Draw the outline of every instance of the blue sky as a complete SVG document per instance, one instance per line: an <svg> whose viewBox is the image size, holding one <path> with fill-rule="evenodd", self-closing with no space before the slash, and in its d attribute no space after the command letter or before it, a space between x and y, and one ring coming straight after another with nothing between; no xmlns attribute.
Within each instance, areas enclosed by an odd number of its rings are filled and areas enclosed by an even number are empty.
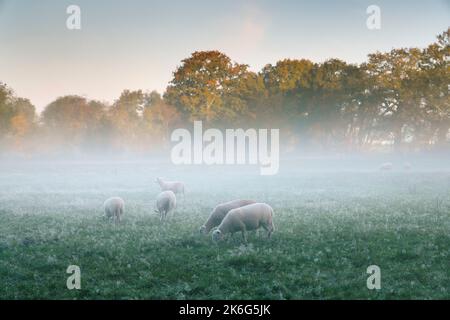
<svg viewBox="0 0 450 320"><path fill-rule="evenodd" d="M171 78L172 73L182 60L197 50L217 49L225 53L237 62L249 64L252 70L258 71L263 65L285 58L306 58L319 62L334 57L358 64L365 60L368 53L389 50L395 47L425 46L435 40L436 35L447 29L450 24L450 0L429 0L425 1L405 0L318 0L314 1L286 0L229 0L225 1L205 0L70 0L0 0L0 81L7 83L19 95L29 98L40 110L59 95L76 94L111 102L118 97L123 89L164 90ZM82 30L70 30L66 29L66 8L72 4L80 5ZM374 4L381 8L381 30L370 30L366 28L367 7Z"/></svg>

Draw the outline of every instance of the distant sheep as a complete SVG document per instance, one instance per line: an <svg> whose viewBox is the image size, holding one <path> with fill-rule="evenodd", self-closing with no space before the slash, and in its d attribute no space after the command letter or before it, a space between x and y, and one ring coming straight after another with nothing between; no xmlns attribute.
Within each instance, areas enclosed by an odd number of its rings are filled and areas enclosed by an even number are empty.
<svg viewBox="0 0 450 320"><path fill-rule="evenodd" d="M124 209L124 201L122 198L118 197L114 197L107 199L104 203L104 208L105 216L108 218L113 218L115 221L117 223L121 221L121 216L123 215Z"/></svg>
<svg viewBox="0 0 450 320"><path fill-rule="evenodd" d="M389 171L393 169L393 164L391 162L387 162L382 164L381 165L379 168L381 171Z"/></svg>
<svg viewBox="0 0 450 320"><path fill-rule="evenodd" d="M215 241L222 239L225 234L230 233L241 232L243 237L244 242L247 242L247 231L256 230L262 227L268 232L269 239L274 230L273 219L273 209L268 204L262 203L255 203L229 211L217 229L212 232L212 239Z"/></svg>
<svg viewBox="0 0 450 320"><path fill-rule="evenodd" d="M155 182L158 183L161 189L161 191L171 191L175 193L176 194L183 194L184 197L185 189L184 183L177 181L165 181L161 178L157 178Z"/></svg>
<svg viewBox="0 0 450 320"><path fill-rule="evenodd" d="M165 219L168 214L173 211L176 207L176 196L173 191L168 190L170 191L165 191L161 192L157 197L156 202L157 211L156 209L155 211L160 214L160 219L161 221Z"/></svg>
<svg viewBox="0 0 450 320"><path fill-rule="evenodd" d="M215 207L204 224L204 225L200 227L200 233L207 234L215 227L217 227L222 221L226 215L230 210L234 209L251 204L256 203L256 201L252 200L242 200L238 199L240 200L235 200L220 204Z"/></svg>

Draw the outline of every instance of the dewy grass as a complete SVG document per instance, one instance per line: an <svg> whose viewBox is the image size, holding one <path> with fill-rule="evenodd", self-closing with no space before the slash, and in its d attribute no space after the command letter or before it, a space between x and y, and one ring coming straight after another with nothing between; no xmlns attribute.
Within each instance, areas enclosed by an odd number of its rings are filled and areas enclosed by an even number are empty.
<svg viewBox="0 0 450 320"><path fill-rule="evenodd" d="M450 295L450 177L448 172L392 172L382 175L372 171L346 172L304 172L293 170L270 178L243 171L221 173L222 168L176 170L170 167L156 169L146 164L134 165L100 166L88 171L89 165L72 165L70 170L41 165L39 170L22 169L22 176L15 170L2 169L0 183L0 299L448 299ZM212 243L210 235L202 236L198 230L216 204L236 198L249 198L268 203L274 208L275 232L271 240L267 240L264 233L249 233L249 245L243 245L238 234L219 244ZM160 173L184 181L187 189L185 199L180 199L175 215L162 225L154 212L154 201L159 191L153 180ZM125 211L122 223L117 226L101 217L103 201L110 196L121 196L125 201ZM372 264L381 268L381 290L368 290L366 269ZM78 265L81 271L81 290L67 290L68 265Z"/></svg>

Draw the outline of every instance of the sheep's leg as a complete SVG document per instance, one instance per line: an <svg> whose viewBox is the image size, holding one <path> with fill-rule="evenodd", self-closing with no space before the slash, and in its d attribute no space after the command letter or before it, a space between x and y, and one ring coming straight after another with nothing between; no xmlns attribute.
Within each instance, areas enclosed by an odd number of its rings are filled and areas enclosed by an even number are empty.
<svg viewBox="0 0 450 320"><path fill-rule="evenodd" d="M114 219L115 225L117 225L119 221L119 214L117 210L114 212L114 217L113 215Z"/></svg>
<svg viewBox="0 0 450 320"><path fill-rule="evenodd" d="M273 224L271 224L268 229L268 239L270 239L272 234L274 230L274 228Z"/></svg>
<svg viewBox="0 0 450 320"><path fill-rule="evenodd" d="M270 240L271 234L273 231L273 227L271 225L263 224L262 223L262 227L268 232L268 237Z"/></svg>
<svg viewBox="0 0 450 320"><path fill-rule="evenodd" d="M244 243L245 243L249 242L247 240L247 233L245 229L242 230L242 235Z"/></svg>
<svg viewBox="0 0 450 320"><path fill-rule="evenodd" d="M260 238L261 238L261 230L259 227L255 232L257 237ZM263 228L266 230L267 230L265 226L263 224Z"/></svg>
<svg viewBox="0 0 450 320"><path fill-rule="evenodd" d="M235 234L235 232L231 232L231 235L229 239L231 239L233 243L236 243L237 240L239 243L239 241L240 240L236 239Z"/></svg>

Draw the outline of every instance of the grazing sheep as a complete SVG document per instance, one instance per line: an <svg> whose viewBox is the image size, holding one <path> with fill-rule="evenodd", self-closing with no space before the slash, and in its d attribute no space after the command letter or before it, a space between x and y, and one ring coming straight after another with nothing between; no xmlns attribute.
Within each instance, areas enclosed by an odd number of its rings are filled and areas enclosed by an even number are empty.
<svg viewBox="0 0 450 320"><path fill-rule="evenodd" d="M247 231L256 230L262 227L268 232L269 239L274 230L273 219L273 209L268 205L264 203L256 203L234 209L229 211L217 229L212 232L212 239L215 241L222 239L225 234L229 233L242 232L244 242L247 242Z"/></svg>
<svg viewBox="0 0 450 320"><path fill-rule="evenodd" d="M204 225L200 227L200 233L207 234L215 227L217 227L222 221L226 215L230 210L234 209L251 204L256 203L256 201L252 200L242 200L238 199L240 200L235 200L220 204L215 207L204 224Z"/></svg>
<svg viewBox="0 0 450 320"><path fill-rule="evenodd" d="M167 215L168 214L174 210L176 206L176 197L174 193L175 192L168 190L170 191L165 191L161 192L157 197L156 202L157 211L156 209L155 211L160 214L160 219L161 221L165 219Z"/></svg>
<svg viewBox="0 0 450 320"><path fill-rule="evenodd" d="M171 191L176 194L182 193L184 197L185 189L184 183L177 181L165 181L161 178L157 178L154 182L158 183L161 189L161 191Z"/></svg>
<svg viewBox="0 0 450 320"><path fill-rule="evenodd" d="M378 168L382 171L389 171L393 169L393 164L391 162L388 162L384 163Z"/></svg>
<svg viewBox="0 0 450 320"><path fill-rule="evenodd" d="M124 207L124 201L122 198L118 197L113 197L108 199L104 202L104 208L105 216L108 218L112 218L116 221L114 222L116 223L120 222L121 218L121 215L123 215Z"/></svg>

